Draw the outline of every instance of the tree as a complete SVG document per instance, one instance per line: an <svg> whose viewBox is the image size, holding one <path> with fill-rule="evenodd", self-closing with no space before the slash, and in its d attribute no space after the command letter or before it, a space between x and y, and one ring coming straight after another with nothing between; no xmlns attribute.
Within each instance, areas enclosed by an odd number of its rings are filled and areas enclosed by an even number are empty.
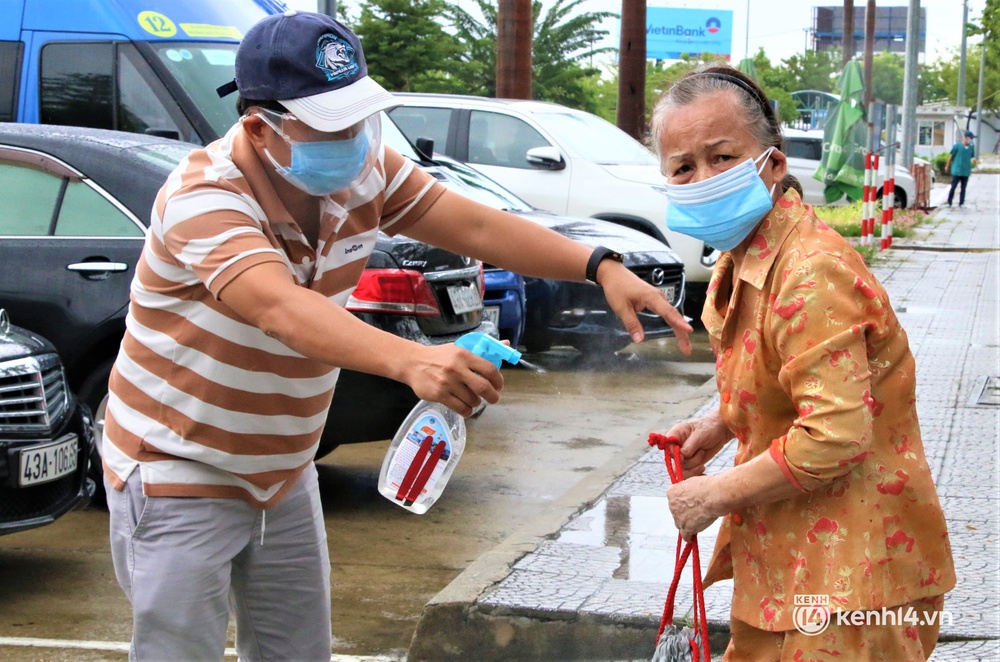
<svg viewBox="0 0 1000 662"><path fill-rule="evenodd" d="M873 98L879 101L891 104L902 104L905 61L901 55L886 51L873 56L872 87Z"/></svg>
<svg viewBox="0 0 1000 662"><path fill-rule="evenodd" d="M839 51L809 51L801 55L794 55L782 61L782 65L787 71L787 82L793 86L786 91L809 90L815 90L827 92L833 92L841 71Z"/></svg>
<svg viewBox="0 0 1000 662"><path fill-rule="evenodd" d="M986 4L978 23L972 23L968 26L970 35L981 35L983 39L980 47L985 49L985 74L983 100L983 111L991 111L995 113L1000 111L1000 0L986 0ZM977 91L977 87L969 85L969 89L974 95ZM976 79L978 87L978 71L976 71ZM974 100L970 105L976 105ZM971 61L978 61L978 57Z"/></svg>
<svg viewBox="0 0 1000 662"><path fill-rule="evenodd" d="M360 18L354 28L362 41L365 57L371 77L391 91L458 92L461 87L453 63L460 61L463 46L451 35L446 32L442 20L449 6L442 0L367 0L360 4Z"/></svg>
<svg viewBox="0 0 1000 662"><path fill-rule="evenodd" d="M533 34L532 55L534 78L534 97L590 111L597 110L597 87L594 80L601 72L586 62L594 56L616 50L611 47L594 47L608 32L597 27L603 19L617 16L611 12L586 12L570 16L586 0L557 0L543 16L541 1L535 0L533 4ZM457 5L451 5L447 12L462 51L459 58L463 66L454 73L465 88L466 93L494 96L496 87L495 81L497 18L496 3L485 0L475 0L481 20Z"/></svg>

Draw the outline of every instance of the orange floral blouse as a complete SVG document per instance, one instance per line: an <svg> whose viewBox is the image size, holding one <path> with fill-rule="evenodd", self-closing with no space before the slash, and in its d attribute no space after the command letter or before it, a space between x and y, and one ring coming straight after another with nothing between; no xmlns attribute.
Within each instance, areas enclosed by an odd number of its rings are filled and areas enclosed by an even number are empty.
<svg viewBox="0 0 1000 662"><path fill-rule="evenodd" d="M792 499L743 509L724 519L706 581L734 577L733 618L769 631L792 630L793 599L796 594L826 594L834 611L878 609L948 592L956 581L945 520L925 458L915 404L915 365L906 335L892 309L887 294L852 247L838 233L821 222L791 189L768 214L752 241L738 275L729 253L723 253L713 272L702 317L716 355L721 418L738 440L736 465L768 452L802 494Z"/></svg>

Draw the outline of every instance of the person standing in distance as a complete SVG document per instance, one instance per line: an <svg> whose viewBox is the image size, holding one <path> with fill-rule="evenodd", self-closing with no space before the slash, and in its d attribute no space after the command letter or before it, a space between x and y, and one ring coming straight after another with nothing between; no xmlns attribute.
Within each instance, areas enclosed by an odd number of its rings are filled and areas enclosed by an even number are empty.
<svg viewBox="0 0 1000 662"><path fill-rule="evenodd" d="M947 206L951 208L956 187L960 186L959 208L964 208L967 185L972 169L976 165L975 150L972 140L975 136L972 131L965 131L962 140L954 144L950 151L945 170L950 174L952 178L947 200Z"/></svg>
<svg viewBox="0 0 1000 662"><path fill-rule="evenodd" d="M219 141L193 151L168 178L155 202L145 248L135 274L125 336L111 376L103 450L115 573L134 610L130 660L219 660L223 657L230 609L236 614L236 646L241 660L330 660L331 648L329 555L313 459L341 367L366 372L408 383L418 396L469 415L482 399L496 404L504 381L494 364L454 345L428 347L379 331L342 308L358 282L379 231L399 233L530 276L595 282L636 342L644 337L636 311L653 310L674 328L682 351L690 352L689 325L655 288L639 279L608 249L593 250L525 220L478 204L449 191L381 141L380 112L395 105L394 98L368 76L360 39L333 18L314 13L290 11L263 19L248 31L236 54L236 81L220 88L220 95L237 90L240 119Z"/></svg>

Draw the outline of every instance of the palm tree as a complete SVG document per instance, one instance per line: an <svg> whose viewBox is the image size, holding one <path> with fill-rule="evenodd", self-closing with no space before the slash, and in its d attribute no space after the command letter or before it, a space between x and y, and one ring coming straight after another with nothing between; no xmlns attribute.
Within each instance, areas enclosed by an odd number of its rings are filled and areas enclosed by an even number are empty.
<svg viewBox="0 0 1000 662"><path fill-rule="evenodd" d="M533 25L532 64L534 79L533 98L579 107L586 101L586 92L582 79L597 74L598 70L586 63L592 56L616 50L612 46L598 47L594 45L609 33L597 27L603 19L617 17L613 12L585 12L572 16L573 12L586 0L557 0L542 17L542 2L534 0L532 10ZM457 5L452 5L447 14L455 29L455 36L464 45L460 68L455 74L466 84L468 93L483 96L494 96L496 89L496 55L497 15L496 3L485 0L474 0L482 20Z"/></svg>

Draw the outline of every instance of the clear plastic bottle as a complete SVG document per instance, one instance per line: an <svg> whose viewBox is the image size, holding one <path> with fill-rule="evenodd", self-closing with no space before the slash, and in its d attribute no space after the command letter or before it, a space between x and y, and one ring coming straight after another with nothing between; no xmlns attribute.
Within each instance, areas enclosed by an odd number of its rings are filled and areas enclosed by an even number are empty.
<svg viewBox="0 0 1000 662"><path fill-rule="evenodd" d="M417 514L423 514L438 500L456 467L465 447L466 427L462 416L442 404L421 400L409 414L392 440L382 465L378 486L379 492L386 498L400 506ZM520 353L489 336L479 333L469 333L458 339L455 343L489 360L499 368L504 360L516 364L520 359Z"/></svg>
<svg viewBox="0 0 1000 662"><path fill-rule="evenodd" d="M462 416L441 404L421 400L410 413L393 439L380 473L379 490L384 497L417 514L425 513L441 495L465 448L466 426ZM437 459L434 448L443 443L444 447ZM425 479L421 481L421 474L425 474ZM432 461L434 468L428 469Z"/></svg>

